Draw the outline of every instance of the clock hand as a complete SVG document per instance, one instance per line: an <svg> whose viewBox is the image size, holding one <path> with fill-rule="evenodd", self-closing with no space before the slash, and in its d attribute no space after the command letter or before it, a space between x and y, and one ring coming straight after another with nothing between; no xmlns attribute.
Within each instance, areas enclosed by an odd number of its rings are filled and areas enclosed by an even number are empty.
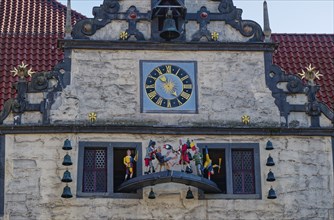
<svg viewBox="0 0 334 220"><path fill-rule="evenodd" d="M167 82L167 80L165 76L162 76L158 78L160 79L160 80L165 83Z"/></svg>

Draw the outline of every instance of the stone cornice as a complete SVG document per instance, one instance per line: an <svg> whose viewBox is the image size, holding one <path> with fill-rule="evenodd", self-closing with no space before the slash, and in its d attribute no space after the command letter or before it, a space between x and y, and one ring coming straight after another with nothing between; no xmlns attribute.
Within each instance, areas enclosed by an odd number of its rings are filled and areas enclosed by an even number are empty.
<svg viewBox="0 0 334 220"><path fill-rule="evenodd" d="M59 40L59 47L66 49L80 49L113 50L148 50L171 51L261 51L272 52L276 49L278 45L274 43L252 42L223 42L218 44L215 42L169 42L161 42L139 41L114 41L92 40L88 40L84 39L82 40Z"/></svg>
<svg viewBox="0 0 334 220"><path fill-rule="evenodd" d="M334 137L334 128L293 128L263 127L253 128L239 127L235 128L219 127L183 127L139 126L115 125L20 125L16 126L6 125L2 125L0 128L0 135L5 134L39 134L62 133L110 133L144 134L174 135L229 135L272 136L323 136Z"/></svg>

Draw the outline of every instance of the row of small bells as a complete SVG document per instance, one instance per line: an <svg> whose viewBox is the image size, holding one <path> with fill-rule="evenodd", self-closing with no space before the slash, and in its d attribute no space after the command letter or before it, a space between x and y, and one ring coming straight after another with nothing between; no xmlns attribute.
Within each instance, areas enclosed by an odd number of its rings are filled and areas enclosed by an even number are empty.
<svg viewBox="0 0 334 220"><path fill-rule="evenodd" d="M270 169L267 175L266 181L270 182L274 182L276 180L274 174ZM269 190L267 198L270 199L275 199L277 198L276 193L272 186L271 186L270 190ZM275 164L275 163L273 159L269 153L269 155L267 159L266 166L274 166ZM268 141L266 145L266 150L274 150L273 145L271 141Z"/></svg>
<svg viewBox="0 0 334 220"><path fill-rule="evenodd" d="M73 196L70 188L68 185L69 182L72 182L71 174L67 168L63 175L62 182L66 183L66 185L63 190L63 192L61 196L63 198L72 198ZM66 155L65 155L63 160L62 165L67 167L72 165L73 164L70 156L68 153L69 150L72 150L72 148L70 140L66 139L64 142L64 147L63 145L62 149L67 151Z"/></svg>

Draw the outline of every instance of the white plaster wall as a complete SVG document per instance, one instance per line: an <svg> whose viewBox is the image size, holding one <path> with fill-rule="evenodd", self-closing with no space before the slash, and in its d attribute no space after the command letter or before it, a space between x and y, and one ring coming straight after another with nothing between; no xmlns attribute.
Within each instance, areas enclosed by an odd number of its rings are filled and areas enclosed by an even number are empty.
<svg viewBox="0 0 334 220"><path fill-rule="evenodd" d="M20 135L6 135L5 186L5 214L3 218L7 220L16 219L146 219L304 219L333 219L333 166L331 144L331 139L326 137L297 137L293 136L279 137L237 136L192 136L108 134L20 134ZM117 141L126 142L131 141L142 142L143 147L147 146L149 139L155 139L159 145L166 143L177 145L179 138L184 140L188 138L193 139L198 143L247 143L252 142L260 144L260 152L262 199L250 200L237 199L233 200L185 200L187 186L176 184L167 186L161 185L156 188L157 197L154 201L147 198L150 188L145 188L143 199L82 198L76 198L77 169L78 145L79 141ZM61 165L65 152L61 148L66 137L71 140L73 149L70 153L74 165L69 167L74 181L70 185L74 197L70 199L64 199L60 196L65 185L61 180L65 167ZM266 198L270 186L274 187L278 198L273 201ZM276 181L271 183L265 181L269 168L275 173ZM265 166L266 160L270 152L276 164L272 167ZM272 141L275 149L271 151L265 151L265 145L268 140ZM196 189L192 188L197 196Z"/></svg>
<svg viewBox="0 0 334 220"><path fill-rule="evenodd" d="M157 125L203 125L207 126L216 125L221 126L230 125L242 125L241 120L242 115L246 114L251 117L251 124L259 126L277 126L280 122L280 116L270 91L265 84L263 56L263 52L215 52L203 51L197 52L175 51L115 51L73 50L72 57L71 85L61 92L52 107L51 114L52 123L79 123L88 121L87 115L91 112L96 112L98 117L97 123L111 123ZM198 87L198 114L156 114L140 113L140 75L139 60L176 60L197 61L198 71L197 75Z"/></svg>

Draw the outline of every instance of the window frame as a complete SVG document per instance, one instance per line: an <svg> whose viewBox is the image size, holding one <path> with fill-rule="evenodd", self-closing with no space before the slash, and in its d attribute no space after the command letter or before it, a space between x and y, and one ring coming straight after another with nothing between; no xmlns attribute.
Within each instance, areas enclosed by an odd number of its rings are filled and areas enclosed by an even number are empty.
<svg viewBox="0 0 334 220"><path fill-rule="evenodd" d="M206 194L201 190L199 190L199 199L262 199L261 180L261 171L260 160L259 143L196 143L201 152L207 145L210 154L210 149L225 149L225 155L226 171L225 169L226 175L226 194ZM244 150L248 149L252 149L254 153L254 165L255 187L255 194L233 194L233 186L232 163L232 150L238 150L236 149Z"/></svg>
<svg viewBox="0 0 334 220"><path fill-rule="evenodd" d="M100 142L80 141L79 144L78 154L77 185L77 192L76 197L94 197L117 198L138 199L142 199L143 196L142 189L137 190L137 193L122 193L114 192L114 167L113 158L114 148L118 149L123 148L125 150L129 148L135 148L138 154L138 160L136 163L136 176L142 176L142 142ZM91 148L89 149L98 148L107 148L107 192L82 192L83 187L84 157L85 148Z"/></svg>
<svg viewBox="0 0 334 220"><path fill-rule="evenodd" d="M4 198L5 194L4 190L5 186L5 135L0 135L0 216L1 218L4 214Z"/></svg>

